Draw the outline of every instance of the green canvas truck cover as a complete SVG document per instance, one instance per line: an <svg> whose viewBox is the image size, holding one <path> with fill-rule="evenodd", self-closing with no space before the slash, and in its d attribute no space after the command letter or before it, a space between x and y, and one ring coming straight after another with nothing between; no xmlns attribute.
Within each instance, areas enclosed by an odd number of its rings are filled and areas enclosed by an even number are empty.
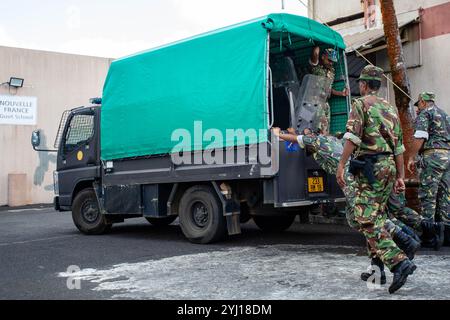
<svg viewBox="0 0 450 320"><path fill-rule="evenodd" d="M229 140L209 142L198 136L194 140L194 122L201 121L202 132L211 129L218 129L225 139L227 129L257 130L268 130L267 68L268 50L268 32L290 33L315 41L319 41L343 49L345 45L341 36L328 27L307 18L284 14L275 14L204 34L117 60L112 63L104 85L101 120L101 156L103 160L111 160L171 153L176 145L180 145L179 137L172 142L172 135L177 128L192 133L191 140L183 140L184 151L200 150L212 147L230 147L245 144L259 143L267 141L267 134L247 137L246 141Z"/></svg>

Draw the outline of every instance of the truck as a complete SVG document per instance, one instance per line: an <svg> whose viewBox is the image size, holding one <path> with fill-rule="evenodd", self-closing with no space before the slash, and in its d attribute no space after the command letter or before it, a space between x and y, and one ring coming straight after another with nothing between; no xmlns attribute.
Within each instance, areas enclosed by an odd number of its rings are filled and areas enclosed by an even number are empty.
<svg viewBox="0 0 450 320"><path fill-rule="evenodd" d="M314 120L304 115L309 107L328 101L331 109L331 132L344 131L348 115L350 97L329 97L307 71L312 50L316 46L335 49L339 54L333 88L341 90L349 83L344 42L339 33L309 18L286 14L271 14L266 16L139 53L113 61L105 81L102 98L92 100L90 105L72 109L63 113L55 143L57 162L54 174L54 208L62 212L71 211L75 226L86 235L98 235L107 232L112 225L133 218L143 217L156 227L167 226L178 218L182 233L193 243L207 244L241 233L241 224L253 219L257 226L266 231L283 231L290 227L297 215L307 219L311 209L322 203L332 208L346 201L334 177L326 174L304 150L279 140L272 133L272 127L299 127ZM32 134L32 145L36 151L49 151L40 149L40 130Z"/></svg>

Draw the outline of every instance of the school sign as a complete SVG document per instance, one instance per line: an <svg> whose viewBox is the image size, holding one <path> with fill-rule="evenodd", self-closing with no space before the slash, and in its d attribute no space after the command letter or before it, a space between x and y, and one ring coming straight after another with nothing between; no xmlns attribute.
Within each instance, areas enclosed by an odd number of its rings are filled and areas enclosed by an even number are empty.
<svg viewBox="0 0 450 320"><path fill-rule="evenodd" d="M6 95L0 95L0 125L4 124L13 125L37 125L37 98L35 97L14 96Z"/></svg>

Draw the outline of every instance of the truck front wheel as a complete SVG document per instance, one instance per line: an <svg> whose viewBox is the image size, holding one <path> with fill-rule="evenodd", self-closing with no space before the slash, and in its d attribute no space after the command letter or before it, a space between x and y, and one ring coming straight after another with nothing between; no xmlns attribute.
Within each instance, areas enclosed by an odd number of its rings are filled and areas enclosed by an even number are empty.
<svg viewBox="0 0 450 320"><path fill-rule="evenodd" d="M72 216L74 223L79 230L83 233L87 235L98 235L102 234L106 232L111 228L112 224L107 222L106 217L101 213L95 192L92 188L88 188L83 190L77 194L73 202L72 209Z"/></svg>
<svg viewBox="0 0 450 320"><path fill-rule="evenodd" d="M281 215L279 216L254 216L253 218L256 225L262 230L268 232L281 232L287 230L293 223L295 219L296 215Z"/></svg>
<svg viewBox="0 0 450 320"><path fill-rule="evenodd" d="M206 244L218 241L224 237L226 233L226 221L223 212L222 205L213 188L206 186L194 186L187 190L181 199L179 209L179 218L181 229L190 242L201 244Z"/></svg>

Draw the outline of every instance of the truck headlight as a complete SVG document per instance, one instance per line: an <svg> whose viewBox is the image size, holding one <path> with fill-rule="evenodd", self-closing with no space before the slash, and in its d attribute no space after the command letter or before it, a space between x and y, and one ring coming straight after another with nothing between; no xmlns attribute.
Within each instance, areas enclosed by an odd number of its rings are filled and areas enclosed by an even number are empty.
<svg viewBox="0 0 450 320"><path fill-rule="evenodd" d="M58 172L56 171L53 172L54 188L54 192L55 196L59 196L59 185Z"/></svg>

